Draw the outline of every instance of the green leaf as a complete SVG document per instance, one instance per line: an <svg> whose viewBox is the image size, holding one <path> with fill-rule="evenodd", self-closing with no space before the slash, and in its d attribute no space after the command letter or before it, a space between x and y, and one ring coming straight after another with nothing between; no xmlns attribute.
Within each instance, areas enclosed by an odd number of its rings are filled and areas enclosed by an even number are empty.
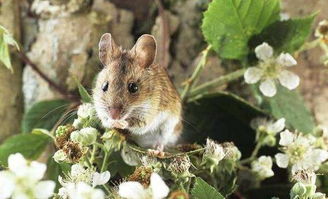
<svg viewBox="0 0 328 199"><path fill-rule="evenodd" d="M9 155L15 153L19 153L23 154L25 158L33 160L38 158L45 149L47 145L50 141L49 137L44 135L30 134L19 134L6 139L0 146L0 164L5 165L7 165L7 160Z"/></svg>
<svg viewBox="0 0 328 199"><path fill-rule="evenodd" d="M290 91L282 86L278 86L277 94L273 97L269 98L265 98L263 106L266 110L276 118L285 118L288 126L298 130L304 133L311 133L315 125L314 119L311 114L307 107L306 107L302 98L298 93L294 91Z"/></svg>
<svg viewBox="0 0 328 199"><path fill-rule="evenodd" d="M60 163L55 162L52 156L50 156L47 163L47 168L46 175L47 179L54 181L56 183L56 187L55 192L58 192L59 187L60 189L60 184L58 181L58 176L67 176L70 171L70 165L67 163Z"/></svg>
<svg viewBox="0 0 328 199"><path fill-rule="evenodd" d="M82 84L81 86L81 83L77 81L79 93L81 97L82 101L82 102L86 103L90 103L92 102L92 98L90 94L88 92L83 86Z"/></svg>
<svg viewBox="0 0 328 199"><path fill-rule="evenodd" d="M312 30L311 31L311 26L316 15L312 15L307 17L298 19L292 19L285 21L279 21L274 23L268 27L260 34L254 37L250 43L252 49L264 42L266 42L271 45L274 49L276 53L287 52L291 53L299 49L303 45L310 34Z"/></svg>
<svg viewBox="0 0 328 199"><path fill-rule="evenodd" d="M198 177L197 177L195 182L194 187L191 191L192 198L195 199L224 199L224 197L218 192L217 192L215 188L211 186L202 179Z"/></svg>
<svg viewBox="0 0 328 199"><path fill-rule="evenodd" d="M68 105L69 107L69 102L65 100L51 100L47 101L42 101L35 104L24 114L22 124L22 129L23 133L27 133L31 132L34 128L41 128L49 130L51 130L57 122L60 119L67 109Z"/></svg>
<svg viewBox="0 0 328 199"><path fill-rule="evenodd" d="M220 57L228 59L242 59L249 53L248 44L249 40L252 36L260 33L267 26L279 19L280 7L279 0L213 0L209 5L208 9L204 14L202 25L203 34L206 40L220 56Z"/></svg>
<svg viewBox="0 0 328 199"><path fill-rule="evenodd" d="M7 29L0 25L0 61L9 69L13 72L13 70L11 62L9 49L8 45L14 45L19 51L19 46L12 36L9 33Z"/></svg>
<svg viewBox="0 0 328 199"><path fill-rule="evenodd" d="M195 102L190 103L186 105L184 122L185 121L184 127L185 137L186 141L191 143L195 142L200 143L205 141L207 137L217 140L220 142L229 141L233 141L242 152L242 154L246 156L250 154L254 144L255 134L254 130L250 128L250 121L254 118L267 116L264 112L248 103L248 102L233 94L225 92L216 92L218 93L208 94L202 98Z"/></svg>

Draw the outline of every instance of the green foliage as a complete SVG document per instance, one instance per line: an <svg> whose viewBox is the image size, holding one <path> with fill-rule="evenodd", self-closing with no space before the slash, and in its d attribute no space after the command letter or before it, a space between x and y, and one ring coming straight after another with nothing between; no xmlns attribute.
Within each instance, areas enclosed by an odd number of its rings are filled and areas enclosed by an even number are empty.
<svg viewBox="0 0 328 199"><path fill-rule="evenodd" d="M194 187L191 191L192 198L195 199L224 199L224 197L218 192L217 192L215 188L211 186L202 179L198 177L197 177L195 182Z"/></svg>
<svg viewBox="0 0 328 199"><path fill-rule="evenodd" d="M202 29L205 39L222 58L231 59L242 59L249 53L248 44L249 40L252 36L260 33L267 26L279 19L280 8L279 4L280 0L260 0L262 1L254 0L213 0L209 5L208 9L204 14Z"/></svg>
<svg viewBox="0 0 328 199"><path fill-rule="evenodd" d="M220 141L232 141L240 148L244 155L250 154L251 147L254 143L255 132L250 128L249 124L252 119L256 117L265 116L265 113L258 109L239 97L230 93L222 92L217 92L217 93L205 95L204 97L195 102L187 104L185 114L185 121L188 121L184 125L185 127L184 132L186 132L186 138L190 143L195 142L200 143L208 137Z"/></svg>
<svg viewBox="0 0 328 199"><path fill-rule="evenodd" d="M34 160L35 158L36 160L45 149L50 140L48 136L43 135L31 134L19 134L14 136L13 136L4 141L0 147L0 164L3 165L7 165L7 159L10 154L16 153L18 152L24 155L25 158Z"/></svg>
<svg viewBox="0 0 328 199"><path fill-rule="evenodd" d="M46 173L47 179L52 180L55 182L56 182L56 190L58 190L60 185L58 181L58 178L60 175L63 176L68 174L70 170L70 165L67 163L60 163L55 162L52 156L50 156L47 163L47 169Z"/></svg>
<svg viewBox="0 0 328 199"><path fill-rule="evenodd" d="M271 45L274 49L276 53L284 52L288 52L290 53L294 52L300 48L304 43L308 37L311 32L311 26L313 22L315 15L312 15L307 17L298 19L292 19L285 21L278 21L269 26L260 34L254 37L251 41L251 47L254 48L264 42L266 42Z"/></svg>
<svg viewBox="0 0 328 199"><path fill-rule="evenodd" d="M314 119L310 112L305 105L303 100L301 96L297 92L293 92L279 85L277 94L271 98L265 98L264 104L264 108L276 118L280 118L285 117L287 125L304 133L311 133L315 126Z"/></svg>
<svg viewBox="0 0 328 199"><path fill-rule="evenodd" d="M65 100L51 100L47 101L42 101L35 104L24 114L22 124L22 132L25 133L31 132L34 128L41 128L49 130L51 130L59 119L60 119L65 112L69 104L69 102Z"/></svg>
<svg viewBox="0 0 328 199"><path fill-rule="evenodd" d="M13 72L13 70L10 58L9 46L7 45L12 45L16 47L19 51L19 46L12 36L9 33L7 29L0 25L0 60L7 68Z"/></svg>
<svg viewBox="0 0 328 199"><path fill-rule="evenodd" d="M92 98L91 96L88 92L83 86L80 82L76 82L78 83L78 87L79 93L81 97L82 102L86 103L90 103L92 102Z"/></svg>

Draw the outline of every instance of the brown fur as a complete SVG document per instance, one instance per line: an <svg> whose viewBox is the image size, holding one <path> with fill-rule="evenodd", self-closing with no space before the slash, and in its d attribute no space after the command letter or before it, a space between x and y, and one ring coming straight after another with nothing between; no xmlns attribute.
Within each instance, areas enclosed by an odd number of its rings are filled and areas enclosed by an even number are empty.
<svg viewBox="0 0 328 199"><path fill-rule="evenodd" d="M100 101L104 106L111 107L122 107L122 114L124 114L128 111L130 107L138 106L147 101L148 101L152 104L147 113L138 113L138 110L135 110L131 117L127 119L129 126L136 126L140 127L144 126L158 114L163 111L166 111L176 115L180 116L181 112L181 104L179 96L174 86L169 78L165 68L157 64L153 64L156 52L156 45L152 45L147 37L146 45L141 48L137 46L140 40L142 44L139 45L144 45L144 41L139 39L137 43L130 51L124 50L121 47L117 47L115 43L111 44L100 42L100 46L106 46L106 48L110 49L110 53L100 48L100 57L105 65L104 69L99 74L94 92L94 99ZM128 88L128 84L131 82L137 82L139 89L138 93L133 94L129 93ZM109 84L108 91L104 92L100 89L107 80ZM107 37L105 42L114 42ZM113 56L109 56L111 52L114 52ZM181 124L177 129L181 130Z"/></svg>

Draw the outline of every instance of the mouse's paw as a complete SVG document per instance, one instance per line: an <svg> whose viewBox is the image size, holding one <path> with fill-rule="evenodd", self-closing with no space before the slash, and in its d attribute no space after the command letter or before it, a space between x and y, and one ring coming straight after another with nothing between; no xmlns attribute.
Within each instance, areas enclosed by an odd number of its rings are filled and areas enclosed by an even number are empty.
<svg viewBox="0 0 328 199"><path fill-rule="evenodd" d="M122 129L126 129L128 126L128 122L124 121L115 121L114 123L113 121L112 127L115 128Z"/></svg>
<svg viewBox="0 0 328 199"><path fill-rule="evenodd" d="M165 156L165 152L163 151L164 149L164 145L162 144L157 144L157 146L156 144L154 148L156 149L148 149L148 155L153 156L160 158L164 158Z"/></svg>

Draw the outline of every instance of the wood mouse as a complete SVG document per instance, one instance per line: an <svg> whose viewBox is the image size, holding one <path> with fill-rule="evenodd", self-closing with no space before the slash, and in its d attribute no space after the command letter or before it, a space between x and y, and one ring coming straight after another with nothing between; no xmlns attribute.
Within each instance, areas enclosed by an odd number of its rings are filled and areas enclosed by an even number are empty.
<svg viewBox="0 0 328 199"><path fill-rule="evenodd" d="M105 33L101 38L99 44L99 58L104 67L97 77L96 85L93 91L93 95L94 103L98 116L101 120L104 127L109 128L127 129L131 134L131 138L139 145L143 147L154 148L162 152L166 145L174 144L177 140L182 130L181 113L182 106L178 92L169 78L166 68L154 63L157 49L155 38L151 35L145 34L140 37L132 49L128 50L123 49L115 43L110 33Z"/></svg>

